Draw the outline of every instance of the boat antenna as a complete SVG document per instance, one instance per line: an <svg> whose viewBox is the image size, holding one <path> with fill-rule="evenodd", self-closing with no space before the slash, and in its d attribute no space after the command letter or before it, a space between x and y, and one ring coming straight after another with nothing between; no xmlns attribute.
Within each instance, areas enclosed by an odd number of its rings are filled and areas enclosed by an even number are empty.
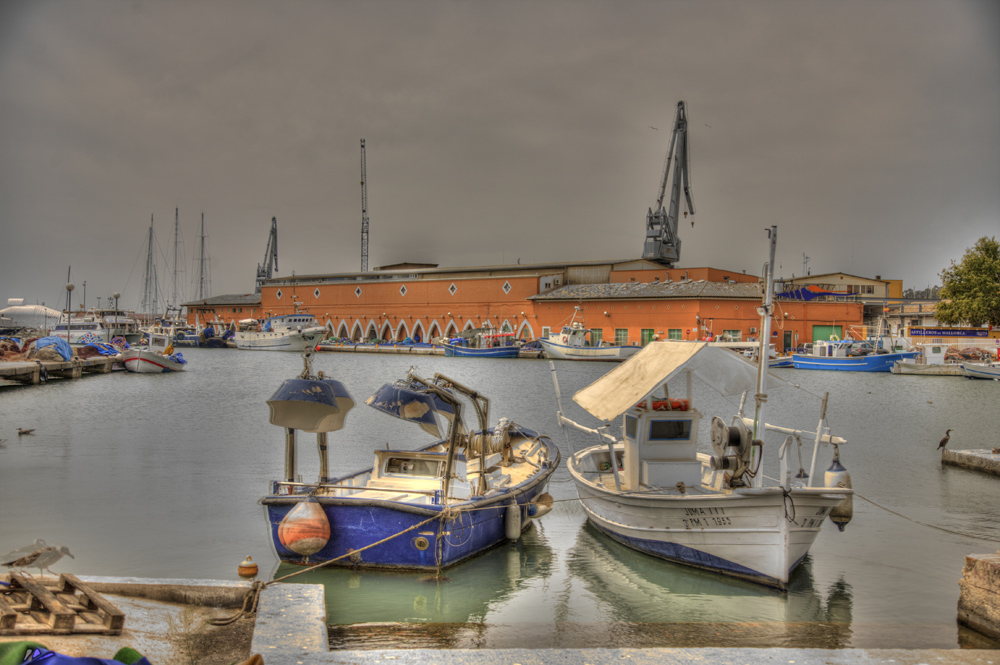
<svg viewBox="0 0 1000 665"><path fill-rule="evenodd" d="M767 231L770 242L769 259L765 269L766 274L763 305L757 310L761 317L760 334L758 349L758 371L757 390L755 396L755 404L753 438L762 440L764 431L763 408L767 400L766 384L768 371L771 318L773 311L773 299L774 281L773 268L776 252L777 226L772 225ZM762 486L763 474L756 474L753 480L754 486ZM754 446L750 455L757 454L763 456L763 451Z"/></svg>

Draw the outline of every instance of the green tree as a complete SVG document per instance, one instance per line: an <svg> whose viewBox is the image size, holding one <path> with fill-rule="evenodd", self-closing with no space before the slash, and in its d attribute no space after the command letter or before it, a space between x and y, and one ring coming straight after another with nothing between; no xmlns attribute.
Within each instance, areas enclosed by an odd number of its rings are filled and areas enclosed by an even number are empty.
<svg viewBox="0 0 1000 665"><path fill-rule="evenodd" d="M978 240L974 246L966 251L960 263L956 264L953 259L951 266L940 273L943 283L940 293L941 301L937 308L936 318L943 324L950 325L965 323L974 326L988 324L993 327L1000 327L1000 243L994 238L984 237Z"/></svg>

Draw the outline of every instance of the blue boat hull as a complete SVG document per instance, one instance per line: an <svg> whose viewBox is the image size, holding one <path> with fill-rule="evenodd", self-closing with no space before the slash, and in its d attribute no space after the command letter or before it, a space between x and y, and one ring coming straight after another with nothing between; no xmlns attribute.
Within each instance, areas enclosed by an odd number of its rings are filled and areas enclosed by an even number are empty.
<svg viewBox="0 0 1000 665"><path fill-rule="evenodd" d="M517 358L519 353L520 348L516 346L512 346L488 348L478 348L464 347L449 345L444 345L446 356L476 357L485 358Z"/></svg>
<svg viewBox="0 0 1000 665"><path fill-rule="evenodd" d="M897 353L875 354L866 356L846 357L826 357L797 354L792 355L793 364L795 369L805 369L843 371L878 372L889 372L897 360L916 358L917 352L895 352Z"/></svg>
<svg viewBox="0 0 1000 665"><path fill-rule="evenodd" d="M421 570L434 570L453 565L506 541L507 507L514 501L520 507L522 527L530 523L531 502L546 492L549 479L559 463L558 449L552 444L550 462L543 465L540 471L523 482L500 493L449 505L450 513L446 516L441 505L414 504L385 500L327 496L316 497L330 524L330 539L322 549L307 558L290 550L280 543L278 530L284 518L306 495L278 495L273 493L259 500L265 509L272 543L281 561L299 564L313 564L334 559L384 540L378 545L359 553L347 556L330 565ZM349 476L332 482L345 482Z"/></svg>

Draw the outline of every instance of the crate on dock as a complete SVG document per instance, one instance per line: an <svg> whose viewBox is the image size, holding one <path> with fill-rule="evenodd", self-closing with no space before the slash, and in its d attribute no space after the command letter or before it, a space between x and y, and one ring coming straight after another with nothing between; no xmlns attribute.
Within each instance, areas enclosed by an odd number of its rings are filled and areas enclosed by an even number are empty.
<svg viewBox="0 0 1000 665"><path fill-rule="evenodd" d="M18 573L10 573L10 588L0 595L0 635L75 634L121 635L126 615L113 604L72 574L61 574L55 586L44 585L40 580Z"/></svg>

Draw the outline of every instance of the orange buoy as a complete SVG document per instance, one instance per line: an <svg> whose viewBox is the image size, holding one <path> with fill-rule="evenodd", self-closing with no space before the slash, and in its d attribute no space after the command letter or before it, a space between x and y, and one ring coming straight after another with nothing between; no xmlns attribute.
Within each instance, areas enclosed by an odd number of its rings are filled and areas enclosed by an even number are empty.
<svg viewBox="0 0 1000 665"><path fill-rule="evenodd" d="M317 552L325 546L329 540L331 532L330 524L321 506L315 497L310 496L297 504L282 520L279 525L278 532L279 541L286 548L303 556L307 557Z"/></svg>
<svg viewBox="0 0 1000 665"><path fill-rule="evenodd" d="M256 563L252 561L251 557L249 555L238 565L238 574L243 577L252 577L257 575L258 571L258 567Z"/></svg>

